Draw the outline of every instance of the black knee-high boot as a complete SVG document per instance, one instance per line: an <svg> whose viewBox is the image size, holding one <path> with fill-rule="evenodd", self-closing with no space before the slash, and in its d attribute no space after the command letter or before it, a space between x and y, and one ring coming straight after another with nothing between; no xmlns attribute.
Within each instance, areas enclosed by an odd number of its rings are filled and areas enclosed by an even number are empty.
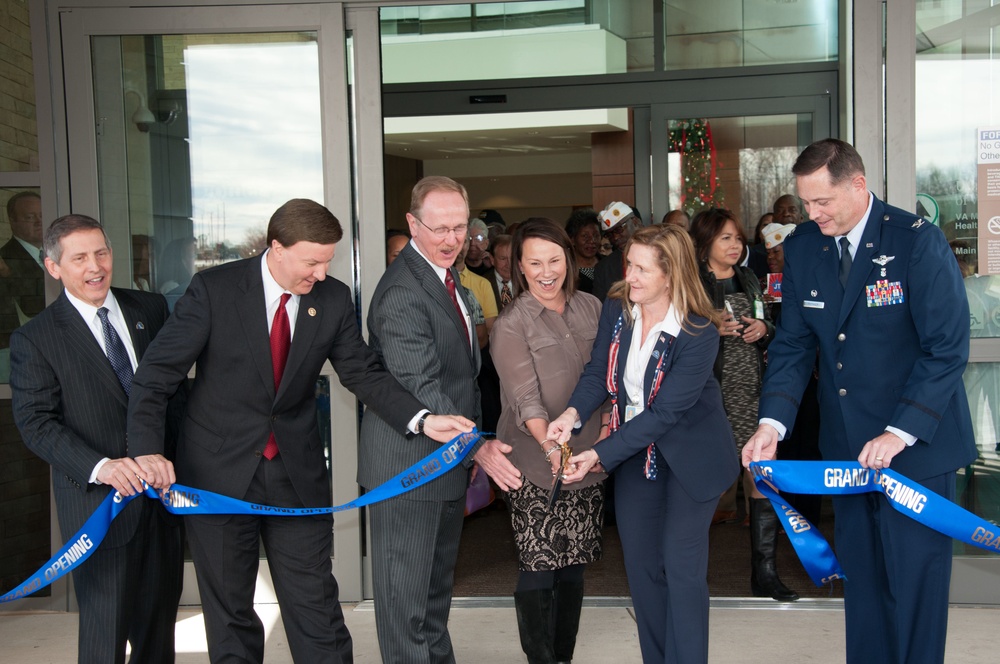
<svg viewBox="0 0 1000 664"><path fill-rule="evenodd" d="M554 656L557 664L569 664L573 657L579 625L584 593L584 587L582 581L572 580L562 580L557 582L555 589L554 602L554 624L553 647Z"/></svg>
<svg viewBox="0 0 1000 664"><path fill-rule="evenodd" d="M800 597L783 584L777 574L775 557L778 520L769 499L756 499L750 498L751 568L751 586L752 594L757 597L770 597L779 601L795 601Z"/></svg>
<svg viewBox="0 0 1000 664"><path fill-rule="evenodd" d="M528 664L554 664L556 660L553 651L553 621L552 613L554 593L552 589L533 589L514 592L514 597L517 621L522 648L527 657Z"/></svg>

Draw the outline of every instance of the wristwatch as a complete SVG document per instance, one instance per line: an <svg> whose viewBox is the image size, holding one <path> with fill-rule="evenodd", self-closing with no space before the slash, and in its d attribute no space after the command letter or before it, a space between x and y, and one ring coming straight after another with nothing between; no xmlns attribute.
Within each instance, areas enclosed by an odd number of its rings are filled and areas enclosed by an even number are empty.
<svg viewBox="0 0 1000 664"><path fill-rule="evenodd" d="M417 434L423 434L426 420L431 414L429 411L423 414L418 420L416 424L416 430Z"/></svg>

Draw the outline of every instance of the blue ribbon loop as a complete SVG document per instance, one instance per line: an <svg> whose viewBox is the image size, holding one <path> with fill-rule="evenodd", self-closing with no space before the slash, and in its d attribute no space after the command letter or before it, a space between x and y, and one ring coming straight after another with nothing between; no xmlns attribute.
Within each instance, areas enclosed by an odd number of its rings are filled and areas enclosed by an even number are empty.
<svg viewBox="0 0 1000 664"><path fill-rule="evenodd" d="M0 603L10 602L34 593L64 576L83 563L103 541L114 518L118 516L129 502L141 495L160 501L170 513L181 515L233 514L266 516L296 516L334 513L373 504L408 492L441 476L462 462L483 434L475 429L471 432L459 435L404 471L358 498L340 506L312 508L284 508L251 503L212 492L175 484L162 493L144 484L144 492L124 497L119 492L110 493L83 525L52 558L23 583L0 596Z"/></svg>
<svg viewBox="0 0 1000 664"><path fill-rule="evenodd" d="M793 461L769 461L750 463L758 490L771 500L795 550L814 583L819 587L837 578L846 579L829 545L813 524L799 514L784 501L777 491L802 494L827 494L844 495L874 492L881 493L893 508L926 526L959 541L993 552L1000 552L1000 526L987 521L891 469L876 470L863 468L858 462Z"/></svg>

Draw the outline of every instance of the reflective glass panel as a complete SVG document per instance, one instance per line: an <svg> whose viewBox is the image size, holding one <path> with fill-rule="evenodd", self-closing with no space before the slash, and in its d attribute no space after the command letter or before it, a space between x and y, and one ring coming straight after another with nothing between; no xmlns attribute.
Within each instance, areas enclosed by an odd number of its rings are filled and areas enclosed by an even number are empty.
<svg viewBox="0 0 1000 664"><path fill-rule="evenodd" d="M979 164L984 156L990 162L990 150L981 149L980 133L1000 129L1000 88L994 83L1000 76L1000 62L994 42L1000 34L990 23L991 8L979 10L959 0L917 3L917 39L915 93L919 101L915 109L916 135L916 210L943 229L964 274L970 301L972 337L1000 337L1000 309L995 296L998 267L983 269L987 262L980 242L993 236L987 227L980 229L979 217L982 210L991 217L999 215L995 194L984 197L987 181L980 178L985 168L997 168L997 164Z"/></svg>
<svg viewBox="0 0 1000 664"><path fill-rule="evenodd" d="M652 70L652 4L647 0L631 0L624 2L573 0L546 0L534 2L496 3L382 8L380 12L381 26L383 82L387 84L455 80L482 80L619 73Z"/></svg>
<svg viewBox="0 0 1000 664"><path fill-rule="evenodd" d="M0 382L8 383L9 371L9 338L13 331L39 313L45 307L44 273L41 257L43 214L39 190L32 188L22 189L0 189L0 203L3 207L7 222L0 227Z"/></svg>
<svg viewBox="0 0 1000 664"><path fill-rule="evenodd" d="M49 465L26 449L15 425L10 399L1 399L0 404L0 502L0 592L6 592L25 580L50 557L50 480ZM9 339L12 332L44 308L44 282L42 269L38 261L38 247L41 243L42 213L38 189L0 189L0 205L5 210L6 222L0 225L0 382L7 383L9 378ZM50 596L51 588L44 588L36 596Z"/></svg>
<svg viewBox="0 0 1000 664"><path fill-rule="evenodd" d="M972 465L959 470L957 478L957 502L966 509L995 524L1000 523L1000 400L1000 363L969 363L964 376L964 383L969 400L979 457ZM956 541L954 548L955 554L974 555L991 555L990 551Z"/></svg>
<svg viewBox="0 0 1000 664"><path fill-rule="evenodd" d="M801 148L799 141L800 131L811 137L811 115L788 114L784 115L678 119L669 121L668 200L670 209L684 209L692 218L699 212L710 207L724 207L734 211L742 220L750 238L763 213L771 212L773 203L782 195L796 193L791 168Z"/></svg>
<svg viewBox="0 0 1000 664"><path fill-rule="evenodd" d="M831 61L838 59L838 0L660 0L664 2L665 44L665 68L669 70Z"/></svg>
<svg viewBox="0 0 1000 664"><path fill-rule="evenodd" d="M321 113L316 33L284 33L261 35L158 35L93 38L95 101L98 118L98 155L101 216L115 247L115 284L162 292L171 304L182 294L195 270L258 254L264 249L267 223L275 209L292 197L323 201Z"/></svg>

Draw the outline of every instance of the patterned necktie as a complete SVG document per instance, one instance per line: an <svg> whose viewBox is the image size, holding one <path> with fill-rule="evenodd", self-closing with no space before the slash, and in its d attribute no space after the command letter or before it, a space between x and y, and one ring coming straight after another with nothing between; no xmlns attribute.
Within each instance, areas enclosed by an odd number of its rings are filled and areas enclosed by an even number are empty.
<svg viewBox="0 0 1000 664"><path fill-rule="evenodd" d="M505 306L509 304L512 300L512 293L510 288L505 281L500 294L500 300L501 306Z"/></svg>
<svg viewBox="0 0 1000 664"><path fill-rule="evenodd" d="M291 296L291 293L283 293L278 308L275 313L271 328L270 341L275 392L279 388L287 360L291 342L290 325L286 305ZM270 460L278 455L278 447L274 433L272 430L263 453L264 457Z"/></svg>
<svg viewBox="0 0 1000 664"><path fill-rule="evenodd" d="M130 394L133 376L133 369L126 348L108 318L109 310L105 307L100 307L97 312L101 322L107 356L118 379L126 395Z"/></svg>
<svg viewBox="0 0 1000 664"><path fill-rule="evenodd" d="M846 288L848 277L852 264L852 258L849 249L850 247L850 243L846 236L845 237L841 237L839 241L841 249L839 279L842 286Z"/></svg>
<svg viewBox="0 0 1000 664"><path fill-rule="evenodd" d="M445 280L445 284L448 291L449 295L462 323L462 327L467 344L471 347L471 343L467 326L465 323L465 316L460 305L457 297L455 281L450 270L446 270Z"/></svg>

